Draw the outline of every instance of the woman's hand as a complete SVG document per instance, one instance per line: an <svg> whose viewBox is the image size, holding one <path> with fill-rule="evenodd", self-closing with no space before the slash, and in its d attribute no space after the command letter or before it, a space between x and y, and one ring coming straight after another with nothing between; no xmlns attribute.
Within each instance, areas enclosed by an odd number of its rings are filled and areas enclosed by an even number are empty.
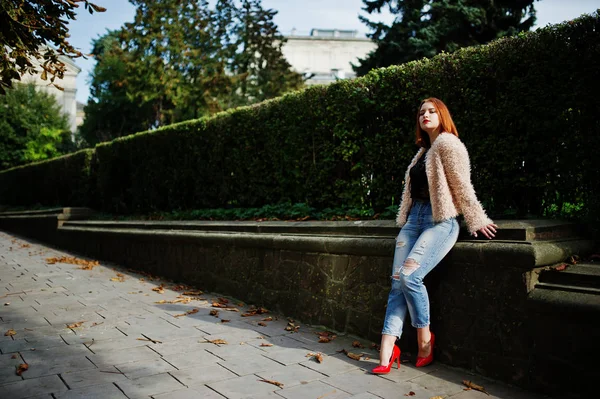
<svg viewBox="0 0 600 399"><path fill-rule="evenodd" d="M483 235L489 239L491 239L495 237L496 230L498 226L492 223L489 224L477 230L479 232ZM473 232L472 234L474 237L478 237L477 232Z"/></svg>

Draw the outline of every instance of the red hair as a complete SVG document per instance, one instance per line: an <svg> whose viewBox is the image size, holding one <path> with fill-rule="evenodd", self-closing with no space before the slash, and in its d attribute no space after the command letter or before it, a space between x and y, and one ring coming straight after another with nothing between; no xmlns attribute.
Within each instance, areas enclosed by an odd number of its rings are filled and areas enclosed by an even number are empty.
<svg viewBox="0 0 600 399"><path fill-rule="evenodd" d="M458 137L458 132L447 107L442 101L433 97L423 99L420 104L417 113L416 136L416 144L422 147L428 148L431 146L428 134L422 130L419 121L419 115L422 105L427 102L433 103L438 114L439 122L438 131L450 133Z"/></svg>

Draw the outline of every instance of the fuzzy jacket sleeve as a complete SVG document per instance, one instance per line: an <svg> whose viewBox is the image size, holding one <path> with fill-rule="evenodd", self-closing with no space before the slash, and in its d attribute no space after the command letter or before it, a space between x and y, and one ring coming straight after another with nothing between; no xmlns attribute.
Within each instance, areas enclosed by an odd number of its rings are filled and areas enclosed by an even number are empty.
<svg viewBox="0 0 600 399"><path fill-rule="evenodd" d="M472 233L493 222L487 215L477 197L471 181L471 171L470 162L467 150L463 143L456 136L449 134L442 134L437 140L442 139L440 150L441 159L446 177L453 199L454 204L458 212L463 215L469 232Z"/></svg>

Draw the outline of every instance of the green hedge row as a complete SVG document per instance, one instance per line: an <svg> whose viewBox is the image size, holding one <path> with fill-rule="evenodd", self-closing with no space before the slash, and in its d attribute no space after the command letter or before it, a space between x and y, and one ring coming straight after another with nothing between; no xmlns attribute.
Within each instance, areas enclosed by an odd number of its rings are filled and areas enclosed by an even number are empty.
<svg viewBox="0 0 600 399"><path fill-rule="evenodd" d="M92 162L95 150L88 149L56 158L13 168L0 172L0 203L4 205L24 207L31 207L40 205L49 206L88 206L92 198L92 194L95 184L92 178Z"/></svg>
<svg viewBox="0 0 600 399"><path fill-rule="evenodd" d="M372 208L376 213L398 204L405 168L417 149L413 140L418 102L429 95L440 98L449 105L462 139L470 150L475 188L490 213L495 216L558 214L567 207L595 220L600 220L597 139L600 132L600 17L596 14L492 43L384 69L373 70L367 76L351 81L341 81L326 87L316 86L256 105L225 112L208 119L190 121L122 138L96 147L91 186L62 184L70 193L67 200L44 188L47 181L59 182L62 176L84 176L89 168L81 163L82 172L64 172L55 160L0 173L0 204L22 205L22 200L42 203L85 204L104 211L125 214L208 208L254 208L277 203L302 203L318 209L343 207ZM18 174L36 175L35 197L25 193Z"/></svg>

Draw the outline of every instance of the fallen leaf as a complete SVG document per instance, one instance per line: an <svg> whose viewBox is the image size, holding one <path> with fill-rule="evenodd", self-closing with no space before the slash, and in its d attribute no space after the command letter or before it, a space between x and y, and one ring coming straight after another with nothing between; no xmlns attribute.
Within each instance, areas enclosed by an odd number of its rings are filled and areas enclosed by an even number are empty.
<svg viewBox="0 0 600 399"><path fill-rule="evenodd" d="M161 284L160 286L152 288L152 291L156 292L160 294L164 294L164 286Z"/></svg>
<svg viewBox="0 0 600 399"><path fill-rule="evenodd" d="M11 359L17 359L18 355L17 354L13 354L11 357Z"/></svg>
<svg viewBox="0 0 600 399"><path fill-rule="evenodd" d="M261 307L257 308L253 307L246 313L242 314L242 317L246 317L253 316L259 314L264 314L270 312L265 308Z"/></svg>
<svg viewBox="0 0 600 399"><path fill-rule="evenodd" d="M186 285L183 285L179 284L181 285L176 285L170 288L173 290L176 291L185 291L190 289L192 287L190 287Z"/></svg>
<svg viewBox="0 0 600 399"><path fill-rule="evenodd" d="M352 346L356 348L364 348L364 346L359 342L361 341L356 340L354 342L353 340Z"/></svg>
<svg viewBox="0 0 600 399"><path fill-rule="evenodd" d="M211 306L213 307L220 308L227 308L227 306L228 305L217 302L213 302Z"/></svg>
<svg viewBox="0 0 600 399"><path fill-rule="evenodd" d="M160 300L155 302L157 304L164 304L168 302L165 300Z"/></svg>
<svg viewBox="0 0 600 399"><path fill-rule="evenodd" d="M209 314L212 316L218 317L219 313L219 311L215 309L211 310Z"/></svg>
<svg viewBox="0 0 600 399"><path fill-rule="evenodd" d="M17 334L15 330L14 329L10 329L5 332L4 336L13 336Z"/></svg>
<svg viewBox="0 0 600 399"><path fill-rule="evenodd" d="M266 343L262 343L261 342L260 347L272 347L273 345L274 344Z"/></svg>
<svg viewBox="0 0 600 399"><path fill-rule="evenodd" d="M194 296L199 296L203 294L203 292L201 291L186 291L181 294L185 295Z"/></svg>
<svg viewBox="0 0 600 399"><path fill-rule="evenodd" d="M55 258L47 258L46 261L48 264L63 263L79 265L79 269L86 270L92 270L94 267L99 265L99 261L91 261L80 259L73 257L68 257L64 256L59 258L53 257Z"/></svg>
<svg viewBox="0 0 600 399"><path fill-rule="evenodd" d="M285 384L272 380L271 380L262 379L257 381L265 382L270 384L275 385L279 387L283 387L284 385Z"/></svg>
<svg viewBox="0 0 600 399"><path fill-rule="evenodd" d="M260 322L256 323L260 326L266 327L268 325L266 323L262 322Z"/></svg>
<svg viewBox="0 0 600 399"><path fill-rule="evenodd" d="M348 357L354 360L360 361L362 356L361 354L357 354L349 352L346 353L347 357Z"/></svg>
<svg viewBox="0 0 600 399"><path fill-rule="evenodd" d="M374 349L378 351L380 350L380 345L375 343L373 343L370 345L370 349Z"/></svg>
<svg viewBox="0 0 600 399"><path fill-rule="evenodd" d="M404 396L414 396L416 395L414 391L410 391L408 394L404 394Z"/></svg>
<svg viewBox="0 0 600 399"><path fill-rule="evenodd" d="M332 339L328 337L323 336L321 337L320 337L318 342L321 343L328 343L332 341Z"/></svg>
<svg viewBox="0 0 600 399"><path fill-rule="evenodd" d="M445 399L441 396L433 396L435 397L431 397L430 399Z"/></svg>
<svg viewBox="0 0 600 399"><path fill-rule="evenodd" d="M198 308L194 308L194 309L188 311L182 314L175 315L174 317L181 317L186 316L188 315L197 313L199 310Z"/></svg>
<svg viewBox="0 0 600 399"><path fill-rule="evenodd" d="M21 376L23 372L28 370L28 364L26 363L22 363L24 364L19 364L16 370L16 374L19 376Z"/></svg>
<svg viewBox="0 0 600 399"><path fill-rule="evenodd" d="M293 322L289 322L287 326L285 328L286 331L297 332L300 327L301 326L296 326Z"/></svg>
<svg viewBox="0 0 600 399"><path fill-rule="evenodd" d="M320 352L318 353L309 353L305 356L308 357L310 357L314 359L319 363L322 363L323 361L323 356Z"/></svg>
<svg viewBox="0 0 600 399"><path fill-rule="evenodd" d="M462 380L463 384L469 388L482 392L488 395L489 396L490 394L486 391L484 387L478 385L472 382L467 380Z"/></svg>
<svg viewBox="0 0 600 399"><path fill-rule="evenodd" d="M218 300L219 303L225 304L229 303L229 300L225 298L219 297Z"/></svg>
<svg viewBox="0 0 600 399"><path fill-rule="evenodd" d="M225 311L238 312L239 312L239 309L235 308L230 308L226 307L228 308L224 308Z"/></svg>
<svg viewBox="0 0 600 399"><path fill-rule="evenodd" d="M73 329L71 328L76 328L80 327L84 322L85 324L85 321L81 321L79 322L74 323L70 324L67 324L67 328Z"/></svg>
<svg viewBox="0 0 600 399"><path fill-rule="evenodd" d="M216 339L212 340L206 340L205 342L209 343L218 344L228 344L226 340L222 339Z"/></svg>
<svg viewBox="0 0 600 399"><path fill-rule="evenodd" d="M125 280L125 276L121 273L116 273L117 277L114 277L110 279L111 281L118 282L124 282Z"/></svg>
<svg viewBox="0 0 600 399"><path fill-rule="evenodd" d="M231 321L228 319L221 319L221 323L226 323Z"/></svg>
<svg viewBox="0 0 600 399"><path fill-rule="evenodd" d="M4 302L4 306L9 306L10 304L10 302L6 302L5 304Z"/></svg>
<svg viewBox="0 0 600 399"><path fill-rule="evenodd" d="M270 317L267 317L261 320L264 321L273 321L273 317L269 316Z"/></svg>
<svg viewBox="0 0 600 399"><path fill-rule="evenodd" d="M91 326L92 327L97 326L103 324L103 322L97 323L98 322L94 322Z"/></svg>

